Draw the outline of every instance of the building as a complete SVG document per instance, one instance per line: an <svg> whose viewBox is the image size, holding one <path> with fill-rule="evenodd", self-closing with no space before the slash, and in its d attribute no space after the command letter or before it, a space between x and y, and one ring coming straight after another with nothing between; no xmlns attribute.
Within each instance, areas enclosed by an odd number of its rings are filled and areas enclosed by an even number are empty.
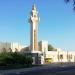
<svg viewBox="0 0 75 75"><path fill-rule="evenodd" d="M39 51L45 52L43 51L48 51L48 41L43 40L38 43Z"/></svg>
<svg viewBox="0 0 75 75"><path fill-rule="evenodd" d="M65 63L63 62L75 62L75 51L65 51L61 50L63 51L49 51L45 53L45 63L50 63L61 62Z"/></svg>
<svg viewBox="0 0 75 75"><path fill-rule="evenodd" d="M14 51L20 52L22 48L26 47L20 44L16 43L4 42L0 42L0 52L7 51L5 52L10 52L12 49L12 52L16 52Z"/></svg>

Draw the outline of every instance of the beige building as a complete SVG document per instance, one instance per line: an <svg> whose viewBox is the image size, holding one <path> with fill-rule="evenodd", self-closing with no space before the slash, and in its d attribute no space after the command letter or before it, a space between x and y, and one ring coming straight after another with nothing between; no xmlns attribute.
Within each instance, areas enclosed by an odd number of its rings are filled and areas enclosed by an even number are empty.
<svg viewBox="0 0 75 75"><path fill-rule="evenodd" d="M17 43L13 43L5 42L0 42L0 52L7 51L5 52L9 52L11 49L14 53L16 51L20 52L22 48L26 47L25 46Z"/></svg>
<svg viewBox="0 0 75 75"><path fill-rule="evenodd" d="M69 52L71 51L49 51L47 52L46 53L46 57L45 55L46 63L48 63L61 62L75 62L75 51Z"/></svg>
<svg viewBox="0 0 75 75"><path fill-rule="evenodd" d="M58 48L54 51L48 51L48 41L43 40L39 42L39 51L41 51L41 64L46 64L60 62L75 62L75 51L66 51L59 48Z"/></svg>
<svg viewBox="0 0 75 75"><path fill-rule="evenodd" d="M43 40L38 43L39 47L39 51L45 52L43 51L48 51L48 41Z"/></svg>
<svg viewBox="0 0 75 75"><path fill-rule="evenodd" d="M46 64L60 62L75 62L75 51L65 51L59 48L56 49L56 51L48 51L48 41L43 41L45 40L39 42L39 48L41 52L41 64Z"/></svg>

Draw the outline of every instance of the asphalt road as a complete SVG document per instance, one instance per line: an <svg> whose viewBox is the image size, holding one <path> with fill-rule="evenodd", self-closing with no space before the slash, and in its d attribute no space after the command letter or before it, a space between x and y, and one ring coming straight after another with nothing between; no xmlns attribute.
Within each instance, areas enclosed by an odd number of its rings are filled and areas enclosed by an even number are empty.
<svg viewBox="0 0 75 75"><path fill-rule="evenodd" d="M47 65L36 67L24 69L14 70L10 70L0 71L0 75L62 75L66 74L71 75L75 75L75 64L68 64L70 65L66 64L59 64L61 65L55 64L49 64L51 65Z"/></svg>

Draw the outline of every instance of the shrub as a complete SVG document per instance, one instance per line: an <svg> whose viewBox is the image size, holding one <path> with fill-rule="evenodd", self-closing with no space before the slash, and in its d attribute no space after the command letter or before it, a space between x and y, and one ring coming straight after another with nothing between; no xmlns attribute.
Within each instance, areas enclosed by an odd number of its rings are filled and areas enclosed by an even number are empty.
<svg viewBox="0 0 75 75"><path fill-rule="evenodd" d="M3 52L5 53L0 53L0 66L5 66L18 65L18 66L21 65L23 66L24 64L26 67L32 65L32 57L28 56L24 54L22 54L15 52L14 53L12 52L6 53L8 52Z"/></svg>

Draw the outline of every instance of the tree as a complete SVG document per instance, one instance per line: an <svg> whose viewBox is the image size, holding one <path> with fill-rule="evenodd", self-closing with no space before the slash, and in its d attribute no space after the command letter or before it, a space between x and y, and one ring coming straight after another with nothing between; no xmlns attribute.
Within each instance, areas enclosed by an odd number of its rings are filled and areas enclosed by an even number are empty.
<svg viewBox="0 0 75 75"><path fill-rule="evenodd" d="M55 50L53 46L50 44L48 46L48 51L52 51Z"/></svg>
<svg viewBox="0 0 75 75"><path fill-rule="evenodd" d="M70 3L68 2L73 1L73 10L75 10L75 0L64 0L65 2L66 3Z"/></svg>
<svg viewBox="0 0 75 75"><path fill-rule="evenodd" d="M15 52L10 52L12 53L8 52L4 53L6 52L2 53L0 53L0 69L2 65L3 66L6 67L7 66L12 68L13 66L17 67L17 64L19 66L28 67L32 65L32 60L33 62L32 57L28 56L29 55L22 54Z"/></svg>

